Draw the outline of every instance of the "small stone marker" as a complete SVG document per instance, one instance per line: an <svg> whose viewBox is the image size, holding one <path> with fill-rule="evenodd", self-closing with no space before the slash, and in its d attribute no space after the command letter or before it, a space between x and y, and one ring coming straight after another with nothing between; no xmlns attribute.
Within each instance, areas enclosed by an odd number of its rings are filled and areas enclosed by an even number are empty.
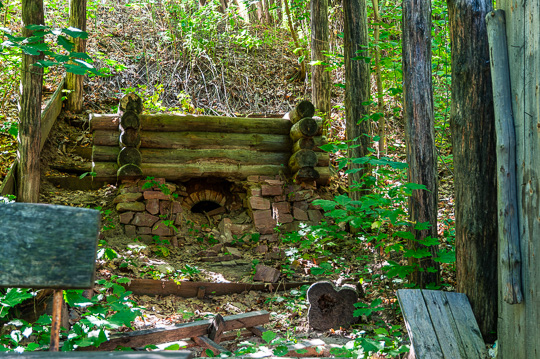
<svg viewBox="0 0 540 359"><path fill-rule="evenodd" d="M256 271L253 280L255 281L259 281L275 283L279 278L281 274L280 271L274 268L260 264L259 263L256 267Z"/></svg>
<svg viewBox="0 0 540 359"><path fill-rule="evenodd" d="M308 313L308 317L309 325L314 329L319 330L338 329L341 327L347 328L358 320L353 315L355 309L354 305L358 300L358 296L357 291L349 287L344 287L337 289L331 282L317 282L310 286L307 292L307 298L310 305Z"/></svg>

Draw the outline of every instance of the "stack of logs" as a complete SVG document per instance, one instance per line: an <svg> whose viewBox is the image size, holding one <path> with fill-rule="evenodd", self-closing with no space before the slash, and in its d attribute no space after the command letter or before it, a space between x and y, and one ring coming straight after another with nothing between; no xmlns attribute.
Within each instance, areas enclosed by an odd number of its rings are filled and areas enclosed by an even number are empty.
<svg viewBox="0 0 540 359"><path fill-rule="evenodd" d="M319 159L321 159L321 165L328 167L328 155L322 152L318 155L313 151L323 144L318 140L322 137L317 137L317 144L313 137L320 135L321 127L313 117L315 113L315 108L311 102L304 100L297 105L294 109L284 117L290 120L292 125L290 133L290 136L293 143L292 154L288 162L289 167L291 171L293 179L297 182L313 181L318 179L322 176L315 168L319 163Z"/></svg>
<svg viewBox="0 0 540 359"><path fill-rule="evenodd" d="M120 114L91 114L90 127L93 132L92 171L96 173L95 179L115 183L117 179L141 176L163 177L170 181L185 181L193 178L216 177L234 181L244 181L249 176L265 176L288 175L289 166L298 181L316 180L320 184L326 184L330 178L329 155L318 148L324 143L316 121L312 118L313 106L306 100L289 113L291 120L284 118L258 118L157 114L153 115L141 114L143 101L134 94L124 96L120 104Z"/></svg>

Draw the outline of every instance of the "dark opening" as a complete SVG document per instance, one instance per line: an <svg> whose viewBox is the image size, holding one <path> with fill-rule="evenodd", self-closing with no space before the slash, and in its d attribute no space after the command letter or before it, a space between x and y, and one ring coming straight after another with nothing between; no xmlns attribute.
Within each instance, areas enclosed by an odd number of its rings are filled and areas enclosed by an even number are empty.
<svg viewBox="0 0 540 359"><path fill-rule="evenodd" d="M191 211L193 213L202 213L206 212L207 213L213 210L217 209L221 207L218 203L211 201L201 201L192 206Z"/></svg>

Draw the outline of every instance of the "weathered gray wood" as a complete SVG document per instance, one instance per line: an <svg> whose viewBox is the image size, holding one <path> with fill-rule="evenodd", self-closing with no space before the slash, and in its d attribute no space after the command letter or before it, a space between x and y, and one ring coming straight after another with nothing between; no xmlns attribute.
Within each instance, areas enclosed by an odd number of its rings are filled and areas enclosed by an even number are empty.
<svg viewBox="0 0 540 359"><path fill-rule="evenodd" d="M448 292L443 292L448 302L449 308L454 320L453 324L456 327L461 339L462 351L466 354L468 358L484 358L487 356L486 349L479 327L476 321L470 304L466 296L462 293Z"/></svg>
<svg viewBox="0 0 540 359"><path fill-rule="evenodd" d="M291 156L288 162L289 167L293 173L297 172L301 167L315 167L318 162L318 158L316 153L312 150L303 149L296 152Z"/></svg>
<svg viewBox="0 0 540 359"><path fill-rule="evenodd" d="M207 334L209 326L213 320L201 320L201 321L179 324L163 328L143 330L120 334L113 335L110 340L100 345L97 350L111 350L115 349L119 346L135 348L144 346L150 344L160 344L187 338L199 337ZM224 317L225 325L224 330L229 331L268 323L270 314L266 311L254 311L254 312L239 314Z"/></svg>
<svg viewBox="0 0 540 359"><path fill-rule="evenodd" d="M501 286L503 291L503 299L510 304L522 303L523 299L521 284L521 258L519 238L516 172L516 148L514 122L512 111L511 87L510 78L504 14L504 10L495 10L486 16L487 29L490 46L491 64L497 145L498 215Z"/></svg>
<svg viewBox="0 0 540 359"><path fill-rule="evenodd" d="M63 289L80 288L91 288L93 284L97 243L97 238L99 230L99 212L95 210L63 206L38 204L12 203L14 204L0 204L0 217L2 221L0 225L0 287L55 288Z"/></svg>
<svg viewBox="0 0 540 359"><path fill-rule="evenodd" d="M510 62L510 80L512 87L511 97L516 137L516 150L518 197L518 221L519 225L523 294L523 302L518 305L510 305L503 301L499 301L499 358L521 359L537 357L540 352L540 290L540 261L538 257L540 250L540 222L537 217L540 212L539 194L540 190L540 134L537 127L540 122L540 34L540 5L538 0L519 0L513 1L505 0L497 3L497 7L505 11L509 62ZM504 288L499 287L499 294L502 298Z"/></svg>
<svg viewBox="0 0 540 359"><path fill-rule="evenodd" d="M2 357L10 357L24 359L40 358L63 359L73 359L86 358L90 359L97 358L109 358L132 359L137 359L141 358L152 359L173 358L178 359L190 359L193 357L191 352L187 351L172 351L150 352L146 351L134 352L86 352L80 351L78 352L27 352L11 354L3 354Z"/></svg>
<svg viewBox="0 0 540 359"><path fill-rule="evenodd" d="M201 336L197 337L193 337L192 340L200 346L209 349L213 352L214 355L218 355L223 352L228 351L226 348L220 345L209 338L204 336Z"/></svg>
<svg viewBox="0 0 540 359"><path fill-rule="evenodd" d="M200 149L204 148L209 149L252 149L263 151L288 152L291 147L291 141L288 135L254 134L225 133L211 132L149 132L141 131L141 148L179 148ZM94 145L103 146L118 146L119 142L119 135L118 131L108 131L96 130L93 135Z"/></svg>
<svg viewBox="0 0 540 359"><path fill-rule="evenodd" d="M411 354L414 355L413 358L421 359L428 358L445 358L441 350L438 339L435 333L435 329L430 319L427 307L420 290L415 290L398 290L397 295L402 311L411 343Z"/></svg>

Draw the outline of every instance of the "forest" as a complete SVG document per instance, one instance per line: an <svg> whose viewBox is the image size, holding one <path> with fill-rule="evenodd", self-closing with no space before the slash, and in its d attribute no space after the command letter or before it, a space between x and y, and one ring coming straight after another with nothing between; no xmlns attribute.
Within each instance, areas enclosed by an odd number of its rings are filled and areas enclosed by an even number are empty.
<svg viewBox="0 0 540 359"><path fill-rule="evenodd" d="M521 116L521 96L532 93L540 77L538 38L530 30L540 23L540 3L523 5L527 36L509 35L519 24L518 15L504 16L512 4L480 0L253 0L0 0L0 284L0 352L82 351L91 357L98 351L158 353L178 357L355 357L360 358L511 357L513 335L527 343L527 335L515 334L514 322L540 335L540 324L533 322L540 299L533 289L539 270L534 258L536 225L538 186L536 168L539 87ZM518 90L522 54L512 52L523 41L532 60L523 60L531 81ZM536 338L514 358L533 358L540 344ZM30 238L36 238L36 248L28 250ZM430 325L417 322L424 312Z"/></svg>

